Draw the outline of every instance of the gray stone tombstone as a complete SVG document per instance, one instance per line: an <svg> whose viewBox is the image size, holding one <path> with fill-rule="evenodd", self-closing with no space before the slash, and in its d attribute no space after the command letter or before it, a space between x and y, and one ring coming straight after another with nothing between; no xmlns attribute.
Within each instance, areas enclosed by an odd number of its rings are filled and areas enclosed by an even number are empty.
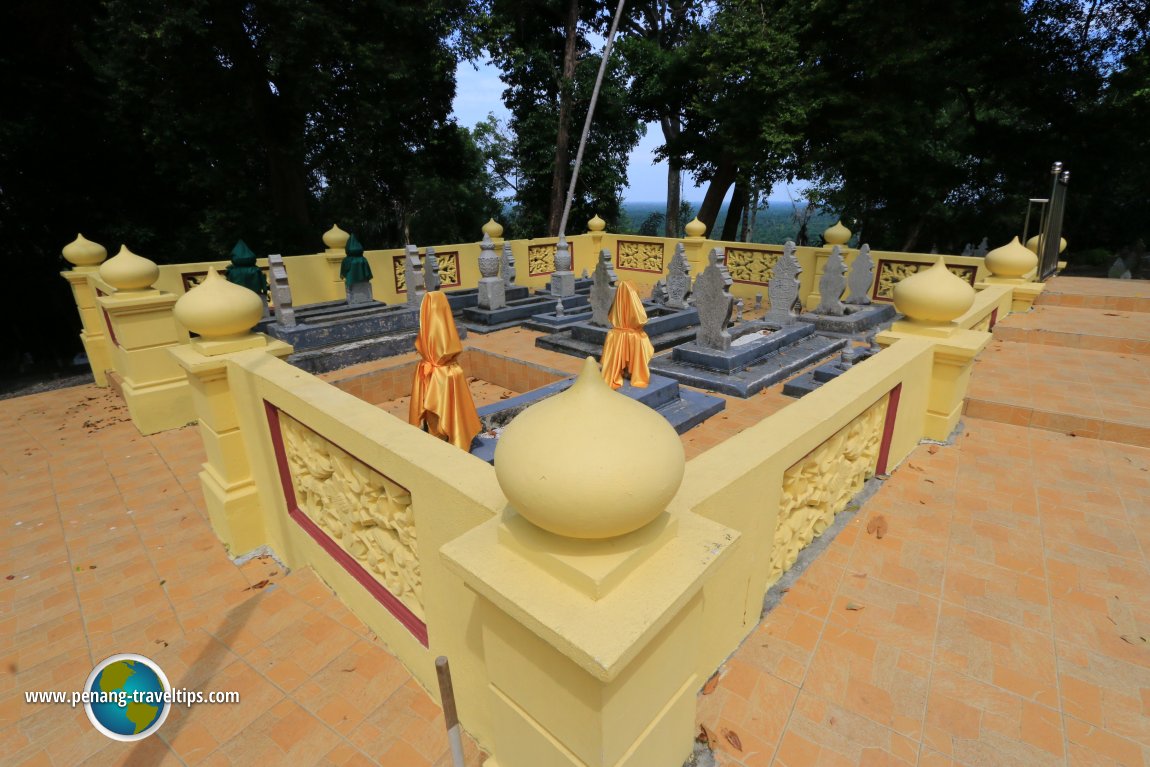
<svg viewBox="0 0 1150 767"><path fill-rule="evenodd" d="M688 305L686 300L691 290L690 266L686 259L684 246L679 242L675 248L669 267L666 283L668 296L667 305L675 309L686 309Z"/></svg>
<svg viewBox="0 0 1150 767"><path fill-rule="evenodd" d="M869 251L869 245L863 244L853 262L847 280L849 293L845 303L855 305L869 305L871 301L869 294L874 278L874 263Z"/></svg>
<svg viewBox="0 0 1150 767"><path fill-rule="evenodd" d="M572 262L568 244L565 237L561 235L556 246L554 261L555 265L555 271L552 275L550 284L552 294L561 297L571 296L575 294L574 274L571 270Z"/></svg>
<svg viewBox="0 0 1150 767"><path fill-rule="evenodd" d="M799 276L803 270L795 254L796 247L794 241L788 241L784 246L784 250L774 268L768 287L769 308L764 317L765 321L785 326L795 323L801 310L801 303L796 310L796 305L799 301Z"/></svg>
<svg viewBox="0 0 1150 767"><path fill-rule="evenodd" d="M817 314L835 316L841 316L846 313L841 298L845 288L845 274L847 268L841 254L840 248L836 245L826 263L825 270L819 282L820 302L813 312Z"/></svg>
<svg viewBox="0 0 1150 767"><path fill-rule="evenodd" d="M269 254L270 292L275 305L277 325L283 328L293 328L297 325L287 273L281 254Z"/></svg>
<svg viewBox="0 0 1150 767"><path fill-rule="evenodd" d="M506 307L506 286L504 280L497 273L500 265L499 260L490 237L485 233L481 245L481 250L478 262L481 277L478 283L477 294L478 308L490 310Z"/></svg>
<svg viewBox="0 0 1150 767"><path fill-rule="evenodd" d="M734 323L742 322L743 318L744 306L744 302L741 298L735 301L735 310Z"/></svg>
<svg viewBox="0 0 1150 767"><path fill-rule="evenodd" d="M974 250L973 255L979 257L985 257L989 250L988 237L983 237L979 244Z"/></svg>
<svg viewBox="0 0 1150 767"><path fill-rule="evenodd" d="M504 243L502 254L502 260L500 270L502 279L506 288L511 288L515 286L516 274L516 264L511 243Z"/></svg>
<svg viewBox="0 0 1150 767"><path fill-rule="evenodd" d="M722 277L725 289L729 292L730 288L733 284L733 280L726 264L726 257L725 250L720 248L714 248L711 252L709 261L716 264Z"/></svg>
<svg viewBox="0 0 1150 767"><path fill-rule="evenodd" d="M661 305L666 305L668 300L668 293L665 279L659 279L652 288L651 300L655 303Z"/></svg>
<svg viewBox="0 0 1150 767"><path fill-rule="evenodd" d="M692 292L695 298L695 304L699 314L700 325L696 335L696 343L703 347L720 351L729 351L731 344L731 336L727 329L730 323L734 306L734 298L726 291L722 273L716 260L720 253L719 249L714 249L710 256L710 263L695 280Z"/></svg>
<svg viewBox="0 0 1150 767"><path fill-rule="evenodd" d="M1118 257L1108 272L1108 277L1112 279L1117 279L1122 278L1123 274L1128 272L1128 270L1124 260L1120 257Z"/></svg>
<svg viewBox="0 0 1150 767"><path fill-rule="evenodd" d="M609 250L604 248L600 253L600 261L605 264L611 287L616 287L618 279L617 275L613 267L613 259Z"/></svg>
<svg viewBox="0 0 1150 767"><path fill-rule="evenodd" d="M585 267L582 271L581 275L581 279L585 279L584 280L589 278L589 274L587 269Z"/></svg>
<svg viewBox="0 0 1150 767"><path fill-rule="evenodd" d="M426 248L423 265L424 273L425 289L430 292L431 291L439 290L442 284L439 275L439 263L433 247L430 246Z"/></svg>
<svg viewBox="0 0 1150 767"><path fill-rule="evenodd" d="M561 299L556 302L555 315L558 317L562 317L566 316L566 312L565 307Z"/></svg>
<svg viewBox="0 0 1150 767"><path fill-rule="evenodd" d="M409 306L419 307L425 294L424 277L422 266L417 246L408 244L404 257L405 286L407 302Z"/></svg>
<svg viewBox="0 0 1150 767"><path fill-rule="evenodd" d="M346 300L348 305L360 305L370 303L374 301L371 282L365 281L351 284L346 290Z"/></svg>
<svg viewBox="0 0 1150 767"><path fill-rule="evenodd" d="M592 310L591 324L603 327L611 327L609 312L614 300L616 291L610 278L608 263L611 254L605 248L601 253L601 257L597 261L595 270L592 276L593 282L590 293L590 303Z"/></svg>
<svg viewBox="0 0 1150 767"><path fill-rule="evenodd" d="M763 293L758 291L755 295L753 308L757 311L763 309Z"/></svg>
<svg viewBox="0 0 1150 767"><path fill-rule="evenodd" d="M960 255L966 257L972 256L974 251L972 243L967 243L964 248Z"/></svg>

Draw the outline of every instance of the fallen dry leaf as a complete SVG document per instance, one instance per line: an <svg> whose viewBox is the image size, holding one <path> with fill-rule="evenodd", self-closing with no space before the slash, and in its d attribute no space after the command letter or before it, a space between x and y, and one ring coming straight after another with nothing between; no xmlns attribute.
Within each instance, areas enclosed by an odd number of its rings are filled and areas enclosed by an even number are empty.
<svg viewBox="0 0 1150 767"><path fill-rule="evenodd" d="M727 741L737 750L741 752L743 750L740 738L734 731L724 729L723 734Z"/></svg>
<svg viewBox="0 0 1150 767"><path fill-rule="evenodd" d="M879 514L871 518L865 531L869 534L874 534L877 539L882 539L885 535L888 529L887 521L883 515Z"/></svg>
<svg viewBox="0 0 1150 767"><path fill-rule="evenodd" d="M869 577L867 572L856 571L851 573L852 577L863 578Z"/></svg>
<svg viewBox="0 0 1150 767"><path fill-rule="evenodd" d="M932 455L936 454L938 451L938 446L934 445L932 445L928 447L928 453Z"/></svg>
<svg viewBox="0 0 1150 767"><path fill-rule="evenodd" d="M717 687L719 679L719 673L717 672L711 676L702 688L702 694L708 695L714 692Z"/></svg>
<svg viewBox="0 0 1150 767"><path fill-rule="evenodd" d="M851 611L860 611L866 608L865 606L858 603L849 600L845 607L846 610Z"/></svg>
<svg viewBox="0 0 1150 767"><path fill-rule="evenodd" d="M513 396L513 393L510 391L505 391L500 395L500 399L507 399Z"/></svg>
<svg viewBox="0 0 1150 767"><path fill-rule="evenodd" d="M244 590L262 589L269 585L270 581L265 579L258 582L248 587Z"/></svg>
<svg viewBox="0 0 1150 767"><path fill-rule="evenodd" d="M701 724L699 736L697 736L698 743L706 743L711 750L714 750L718 743L718 740L714 733L705 725Z"/></svg>

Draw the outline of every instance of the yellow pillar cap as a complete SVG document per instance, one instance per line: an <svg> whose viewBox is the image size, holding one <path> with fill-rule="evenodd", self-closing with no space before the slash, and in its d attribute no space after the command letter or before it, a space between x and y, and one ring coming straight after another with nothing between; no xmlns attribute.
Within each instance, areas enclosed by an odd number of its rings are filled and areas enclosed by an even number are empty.
<svg viewBox="0 0 1150 767"><path fill-rule="evenodd" d="M493 239L497 239L503 236L504 227L492 218L481 228L483 232Z"/></svg>
<svg viewBox="0 0 1150 767"><path fill-rule="evenodd" d="M149 289L159 277L159 268L155 263L130 251L126 245L122 245L117 255L102 264L99 269L99 276L118 291L140 291Z"/></svg>
<svg viewBox="0 0 1150 767"><path fill-rule="evenodd" d="M944 323L952 321L970 309L974 302L976 293L970 284L953 274L946 268L944 260L940 255L933 266L905 278L894 286L893 299L897 310L911 320L928 323Z"/></svg>
<svg viewBox="0 0 1150 767"><path fill-rule="evenodd" d="M667 420L650 408L611 389L602 379L596 361L588 357L575 383L567 391L529 407L508 425L495 450L496 477L515 511L534 524L557 535L583 539L611 538L638 530L659 516L680 487L686 463L681 441Z"/></svg>
<svg viewBox="0 0 1150 767"><path fill-rule="evenodd" d="M89 240L81 234L77 234L76 239L64 247L61 252L64 258L75 267L88 267L95 266L103 262L107 257L107 252L104 246Z"/></svg>
<svg viewBox="0 0 1150 767"><path fill-rule="evenodd" d="M692 221L685 225L685 232L688 237L700 238L706 234L706 225L701 222L696 216Z"/></svg>
<svg viewBox="0 0 1150 767"><path fill-rule="evenodd" d="M328 231L323 234L322 239L326 248L333 250L344 250L350 236L349 233L343 230L337 225L333 225Z"/></svg>
<svg viewBox="0 0 1150 767"><path fill-rule="evenodd" d="M994 276L1012 278L1021 277L1037 267L1038 263L1038 258L1035 252L1022 245L1016 235L1009 244L991 250L985 257L986 266Z"/></svg>
<svg viewBox="0 0 1150 767"><path fill-rule="evenodd" d="M844 246L850 240L852 233L840 220L834 225L825 230L823 234L823 239L826 246L831 247L835 245Z"/></svg>
<svg viewBox="0 0 1150 767"><path fill-rule="evenodd" d="M606 222L597 214L587 222L588 230L592 232L601 232L605 230Z"/></svg>
<svg viewBox="0 0 1150 767"><path fill-rule="evenodd" d="M1025 247L1036 253L1038 252L1039 243L1042 235L1035 235L1028 240ZM1065 251L1068 244L1065 238L1060 238L1059 249L1060 254Z"/></svg>
<svg viewBox="0 0 1150 767"><path fill-rule="evenodd" d="M210 267L204 281L181 296L174 306L175 318L188 329L206 339L226 339L247 334L263 316L263 302L256 293L244 287L229 282L218 274L214 267Z"/></svg>

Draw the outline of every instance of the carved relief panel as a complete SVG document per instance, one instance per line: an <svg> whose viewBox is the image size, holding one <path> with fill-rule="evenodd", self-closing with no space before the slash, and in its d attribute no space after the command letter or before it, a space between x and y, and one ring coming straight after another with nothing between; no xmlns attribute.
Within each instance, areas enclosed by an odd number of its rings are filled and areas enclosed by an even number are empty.
<svg viewBox="0 0 1150 767"><path fill-rule="evenodd" d="M664 271L663 257L664 249L662 243L655 243L619 240L617 243L616 268L620 269L661 273Z"/></svg>
<svg viewBox="0 0 1150 767"><path fill-rule="evenodd" d="M933 265L932 263L925 263L880 259L876 270L875 285L873 299L877 301L889 302L893 301L893 287L901 280ZM949 271L972 285L976 283L977 267L973 265L946 265Z"/></svg>
<svg viewBox="0 0 1150 767"><path fill-rule="evenodd" d="M734 282L761 285L768 285L776 264L782 255L782 250L749 248L726 247L726 265Z"/></svg>
<svg viewBox="0 0 1150 767"><path fill-rule="evenodd" d="M783 493L777 523L768 582L774 582L794 564L800 551L829 527L837 513L845 509L850 500L862 490L864 482L875 473L881 445L889 397L888 393L804 458L785 471L783 478Z"/></svg>

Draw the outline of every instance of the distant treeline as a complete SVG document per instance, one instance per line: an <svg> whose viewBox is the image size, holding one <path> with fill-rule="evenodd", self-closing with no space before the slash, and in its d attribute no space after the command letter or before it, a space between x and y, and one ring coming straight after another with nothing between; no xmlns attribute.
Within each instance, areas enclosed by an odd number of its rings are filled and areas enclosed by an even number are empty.
<svg viewBox="0 0 1150 767"><path fill-rule="evenodd" d="M754 220L749 235L745 241L763 244L781 244L789 240L800 241L802 222L806 220L806 244L820 244L822 232L839 220L835 213L824 211L812 211L808 219L806 203L793 204L788 201L771 201L751 215L747 215L748 225ZM608 222L608 230L622 233L662 236L665 202L637 202L625 201L621 208L618 222ZM724 204L718 215L713 231L715 237L723 230L730 205ZM680 217L681 227L691 220L697 212L698 203L684 203L685 213L689 213Z"/></svg>

